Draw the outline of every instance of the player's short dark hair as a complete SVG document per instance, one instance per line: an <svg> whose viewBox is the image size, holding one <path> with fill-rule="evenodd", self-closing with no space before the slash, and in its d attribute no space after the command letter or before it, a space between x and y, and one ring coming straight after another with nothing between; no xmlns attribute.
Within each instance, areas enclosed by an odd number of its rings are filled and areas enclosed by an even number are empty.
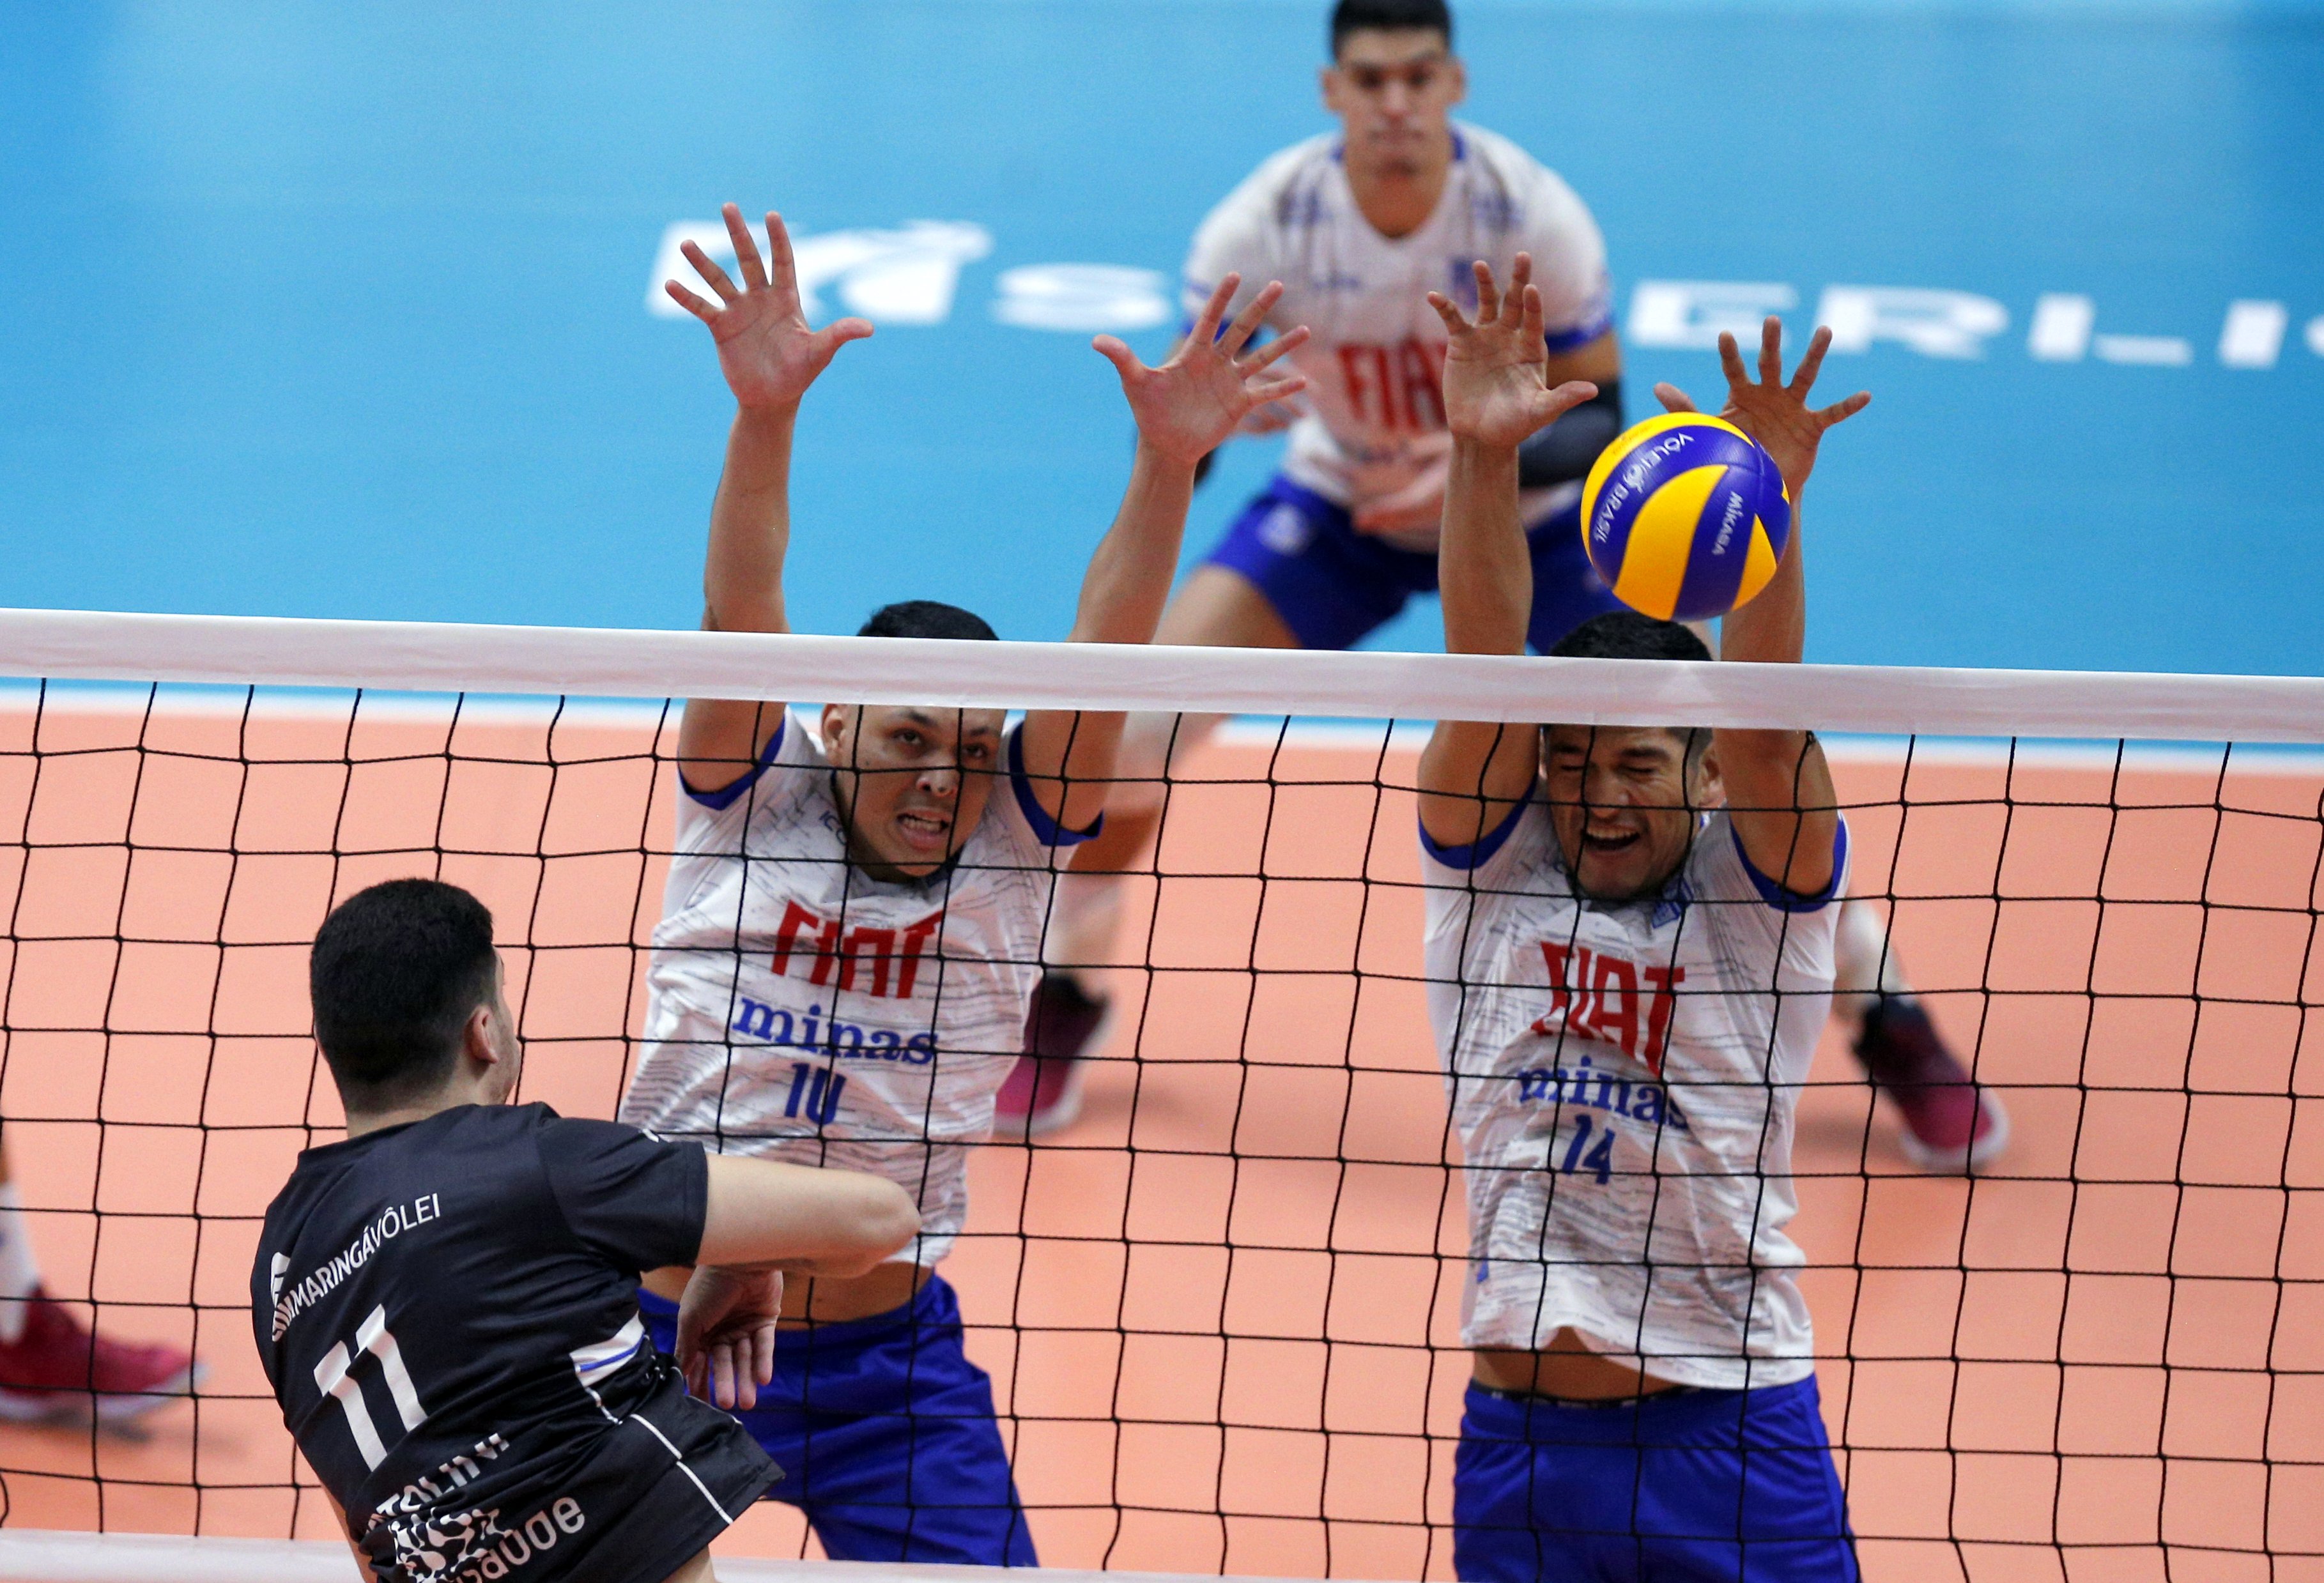
<svg viewBox="0 0 2324 1583"><path fill-rule="evenodd" d="M1581 624L1547 651L1553 657L1565 658L1709 661L1714 657L1696 631L1681 622L1658 619L1628 609L1601 613ZM1710 744L1711 732L1698 728L1671 727L1685 744L1687 768L1692 769Z"/></svg>
<svg viewBox="0 0 2324 1583"><path fill-rule="evenodd" d="M1684 623L1654 618L1634 611L1623 610L1601 613L1581 624L1548 650L1549 655L1563 658L1659 659L1707 661L1713 658L1705 642Z"/></svg>
<svg viewBox="0 0 2324 1583"><path fill-rule="evenodd" d="M348 1107L378 1110L426 1094L448 1077L459 1054L463 1027L475 1009L493 999L497 983L492 915L475 897L456 886L414 877L374 885L342 902L319 928L310 953L309 981L316 1035L343 1098Z"/></svg>
<svg viewBox="0 0 2324 1583"><path fill-rule="evenodd" d="M1452 15L1445 0L1338 0L1330 17L1329 41L1332 57L1336 60L1346 38L1355 32L1370 30L1389 31L1432 30L1443 33L1448 50L1452 44L1453 30Z"/></svg>
<svg viewBox="0 0 2324 1583"><path fill-rule="evenodd" d="M875 611L859 630L857 636L988 640L997 640L998 635L985 620L960 607L935 601L915 600L890 603Z"/></svg>

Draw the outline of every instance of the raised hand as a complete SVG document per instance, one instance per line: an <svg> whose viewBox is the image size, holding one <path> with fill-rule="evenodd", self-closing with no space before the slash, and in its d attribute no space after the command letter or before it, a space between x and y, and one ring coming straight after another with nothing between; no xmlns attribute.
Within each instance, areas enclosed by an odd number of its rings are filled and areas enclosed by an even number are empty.
<svg viewBox="0 0 2324 1583"><path fill-rule="evenodd" d="M1813 468L1822 434L1866 408L1871 397L1863 391L1820 410L1810 409L1807 400L1832 337L1829 327L1818 327L1791 381L1782 378L1781 321L1772 315L1764 321L1757 381L1749 379L1733 335L1722 332L1718 344L1728 386L1727 401L1720 416L1748 433L1775 461L1794 500ZM1683 392L1666 383L1655 385L1655 393L1667 410L1675 413L1700 410Z"/></svg>
<svg viewBox="0 0 2324 1583"><path fill-rule="evenodd" d="M684 255L719 299L715 306L673 280L665 283L666 293L710 328L717 347L722 371L739 403L745 408L794 407L844 343L873 335L872 326L859 318L842 318L819 331L809 329L801 311L792 250L779 215L770 211L765 219L769 252L765 264L736 205L728 202L721 210L734 247L743 284L739 290L724 270L691 241L682 244Z"/></svg>
<svg viewBox="0 0 2324 1583"><path fill-rule="evenodd" d="M1173 356L1157 368L1143 364L1125 343L1111 336L1096 336L1092 346L1114 364L1139 427L1141 442L1173 460L1192 465L1225 441L1251 413L1305 389L1305 376L1295 373L1268 375L1264 371L1307 340L1308 329L1300 326L1245 358L1239 355L1284 292L1280 282L1270 282L1221 334L1220 324L1241 280L1238 274L1225 276Z"/></svg>
<svg viewBox="0 0 2324 1583"><path fill-rule="evenodd" d="M740 1270L702 1265L693 1271L682 1296L677 1322L676 1358L694 1394L721 1408L749 1410L755 1405L758 1386L770 1382L783 1285L781 1274L770 1270Z"/></svg>
<svg viewBox="0 0 2324 1583"><path fill-rule="evenodd" d="M1517 254L1506 296L1498 288L1489 263L1475 262L1479 312L1472 324L1446 296L1431 291L1426 299L1446 326L1448 341L1443 376L1443 393L1447 426L1455 437L1497 446L1514 446L1571 409L1596 396L1596 387L1586 382L1569 382L1553 389L1545 382L1547 357L1540 293L1530 282L1530 254Z"/></svg>

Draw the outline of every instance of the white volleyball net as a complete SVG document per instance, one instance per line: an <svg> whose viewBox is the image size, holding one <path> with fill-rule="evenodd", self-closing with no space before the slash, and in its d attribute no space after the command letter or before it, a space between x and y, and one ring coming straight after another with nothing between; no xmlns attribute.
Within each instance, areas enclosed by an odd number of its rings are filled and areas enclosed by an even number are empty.
<svg viewBox="0 0 2324 1583"><path fill-rule="evenodd" d="M351 1577L333 1522L284 1431L254 1351L248 1291L258 1219L300 1149L337 1136L337 1103L309 1034L305 947L333 901L378 879L425 873L468 886L494 910L530 1054L522 1098L610 1117L639 1059L646 967L672 839L676 701L689 695L1228 713L1236 723L1173 763L1159 844L1124 884L1121 929L1091 983L1115 1008L1074 1127L974 1151L968 1231L947 1263L1043 1564L1065 1569L1381 1578L1452 1577L1469 1256L1460 1146L1426 1012L1414 788L1417 749L1434 718L1811 727L1824 734L1852 833L1852 897L1874 908L1936 1030L2012 1116L2009 1148L1978 1174L1919 1170L1836 1021L1800 1091L1791 1178L1824 1416L1868 1578L2246 1579L2324 1566L2324 1158L2319 1131L2324 682L1107 649L10 612L1 615L0 889L7 903L0 1127L50 1293L107 1335L189 1348L208 1367L198 1392L121 1427L92 1424L60 1391L54 1422L0 1425L0 1578ZM823 1553L797 1509L762 1502L720 1548L774 1563Z"/></svg>

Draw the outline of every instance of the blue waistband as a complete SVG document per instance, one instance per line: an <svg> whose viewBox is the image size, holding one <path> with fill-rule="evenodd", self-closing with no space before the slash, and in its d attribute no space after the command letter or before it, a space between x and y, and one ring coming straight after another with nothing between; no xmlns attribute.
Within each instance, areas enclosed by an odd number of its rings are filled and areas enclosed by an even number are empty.
<svg viewBox="0 0 2324 1583"><path fill-rule="evenodd" d="M1466 1392L1466 1413L1477 1429L1496 1439L1522 1440L1547 1433L1560 1440L1630 1444L1649 1430L1675 1434L1727 1424L1740 1428L1750 1421L1805 1411L1816 1413L1816 1383L1812 1376L1789 1384L1741 1390L1684 1388L1607 1402L1582 1402L1517 1394L1471 1383Z"/></svg>

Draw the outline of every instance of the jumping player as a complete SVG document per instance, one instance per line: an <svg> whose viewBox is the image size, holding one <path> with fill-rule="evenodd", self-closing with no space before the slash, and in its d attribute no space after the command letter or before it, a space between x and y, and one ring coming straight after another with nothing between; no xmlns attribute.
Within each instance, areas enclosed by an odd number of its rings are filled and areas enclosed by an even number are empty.
<svg viewBox="0 0 2324 1583"><path fill-rule="evenodd" d="M1451 118L1466 90L1445 0L1339 0L1321 93L1342 127L1270 157L1202 223L1185 271L1190 314L1226 273L1288 283L1269 322L1312 326L1314 336L1294 358L1311 380L1305 411L1295 419L1282 469L1185 582L1160 623L1160 643L1314 649L1350 648L1437 583L1436 538L1451 448L1438 383L1445 333L1422 299L1433 289L1466 299L1472 263L1485 260L1504 275L1517 251L1533 256L1551 382L1592 381L1597 393L1520 445L1518 478L1534 593L1525 636L1544 652L1587 618L1618 607L1584 555L1577 517L1580 480L1625 425L1604 242L1587 207L1564 182L1507 139ZM1079 849L1063 882L1028 1057L1002 1095L1003 1121L1038 1135L1070 1124L1078 1110L1082 1056L1101 1045L1108 1007L1086 970L1110 959L1123 882L1158 828L1166 764L1209 734L1218 717L1138 715L1129 730L1109 831ZM1988 1159L2006 1142L2006 1113L1975 1086L1910 992L1877 913L1858 903L1841 912L1841 1005L1867 1072L1900 1107L1907 1151L1924 1167L1957 1169ZM1279 428L1291 415L1269 407L1243 428Z"/></svg>
<svg viewBox="0 0 2324 1583"><path fill-rule="evenodd" d="M697 1262L681 1330L687 1368L724 1403L747 1402L769 1376L781 1268L845 1275L864 1270L911 1238L918 1222L905 1193L862 1173L710 1157L696 1144L664 1144L616 1123L562 1118L544 1105L508 1106L522 1065L485 907L459 888L417 878L374 886L342 903L318 933L309 962L315 1030L346 1110L347 1139L306 1151L267 1212L251 1282L255 1340L285 1421L347 1529L363 1576L384 1583L698 1582L713 1576L706 1546L779 1473L729 1416L689 1397L678 1367L644 1341L635 1298L642 1268Z"/></svg>
<svg viewBox="0 0 2324 1583"><path fill-rule="evenodd" d="M770 704L696 699L687 705L678 746L683 786L666 910L654 936L644 1054L621 1114L662 1136L697 1138L715 1149L876 1171L915 1193L925 1228L908 1253L858 1279L814 1281L787 1296L775 1384L743 1421L790 1476L771 1494L801 1507L833 1559L1032 1565L1036 1557L997 1428L989 1378L965 1357L957 1301L934 1268L962 1232L969 1146L990 1135L995 1094L1020 1052L1058 853L1096 829L1123 716L1035 711L1011 730L1001 711L829 704L813 720ZM715 304L671 281L670 294L709 326L738 409L711 520L705 625L720 630L787 631L782 584L790 437L800 398L843 344L871 330L852 318L811 333L801 318L788 241L770 214L765 264L734 207L726 207L742 285L689 247ZM1090 563L1071 640L1139 644L1152 638L1176 562L1197 463L1250 411L1305 384L1268 369L1303 342L1297 329L1237 360L1281 290L1269 285L1229 326L1222 316L1240 282L1229 276L1212 294L1187 344L1162 368L1146 368L1112 336L1094 344L1117 367L1140 438L1120 512ZM914 601L877 612L865 635L990 640L991 627L953 606ZM669 1310L648 1304L660 1337L669 1334Z"/></svg>
<svg viewBox="0 0 2324 1583"><path fill-rule="evenodd" d="M1423 754L1419 776L1430 1008L1465 1157L1472 1267L1462 1330L1476 1357L1454 1471L1455 1568L1463 1579L1852 1579L1857 1574L1842 1496L1817 1404L1809 1317L1794 1277L1803 1256L1783 1232L1796 1206L1789 1176L1794 1114L1827 1012L1848 838L1821 748L1806 732L1442 722ZM1545 383L1539 297L1520 255L1505 296L1480 263L1474 324L1441 294L1430 299L1450 332L1443 394L1454 442L1441 556L1445 643L1454 653L1520 654L1525 648L1530 575L1518 509L1518 445L1588 387ZM1819 330L1788 385L1770 318L1755 383L1725 336L1726 411L1778 461L1796 511L1823 432L1866 405L1862 393L1817 412L1805 404L1830 337ZM1766 590L1724 622L1723 658L1798 662L1806 617L1797 516L1786 556ZM1642 659L1711 658L1688 628L1623 611L1585 622L1554 652ZM1660 386L1666 408L1692 410L1683 394Z"/></svg>

